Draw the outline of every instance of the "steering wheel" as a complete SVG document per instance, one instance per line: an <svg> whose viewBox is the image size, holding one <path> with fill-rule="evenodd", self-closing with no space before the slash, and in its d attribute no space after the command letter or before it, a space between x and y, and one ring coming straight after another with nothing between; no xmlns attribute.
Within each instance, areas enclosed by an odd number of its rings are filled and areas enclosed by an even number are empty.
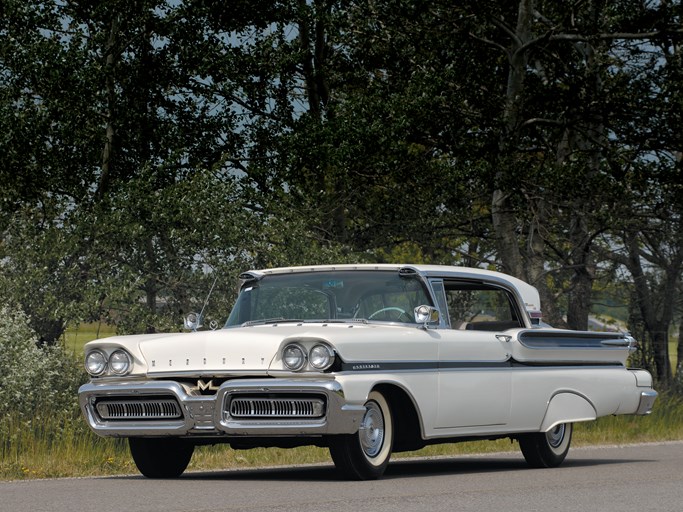
<svg viewBox="0 0 683 512"><path fill-rule="evenodd" d="M408 316L406 311L399 307L384 307L374 312L368 316L368 320L372 319L377 315L381 313L392 311L394 312L398 312L396 319L398 322L403 315Z"/></svg>

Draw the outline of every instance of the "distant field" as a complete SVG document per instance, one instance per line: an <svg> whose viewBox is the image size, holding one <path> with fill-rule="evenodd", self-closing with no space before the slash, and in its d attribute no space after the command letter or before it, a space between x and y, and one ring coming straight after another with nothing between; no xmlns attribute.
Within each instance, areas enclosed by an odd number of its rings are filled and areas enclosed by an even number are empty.
<svg viewBox="0 0 683 512"><path fill-rule="evenodd" d="M67 351L77 354L81 354L85 343L97 339L109 337L116 334L115 327L104 323L89 323L81 324L76 327L68 328L64 335L64 346Z"/></svg>

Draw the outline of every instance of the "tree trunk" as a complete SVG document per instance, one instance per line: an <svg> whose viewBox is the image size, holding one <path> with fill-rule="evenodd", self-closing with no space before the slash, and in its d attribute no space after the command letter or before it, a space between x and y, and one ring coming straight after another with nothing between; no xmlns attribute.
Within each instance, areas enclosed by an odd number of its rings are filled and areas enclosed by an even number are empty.
<svg viewBox="0 0 683 512"><path fill-rule="evenodd" d="M676 373L675 377L677 382L683 386L683 315L679 320L678 342L677 345L677 360Z"/></svg>
<svg viewBox="0 0 683 512"><path fill-rule="evenodd" d="M513 154L516 144L519 124L527 62L527 53L522 48L529 38L534 3L533 0L521 0L519 4L517 24L512 46L508 51L508 76L504 111L502 115L503 121L503 128L499 137L498 146L499 154L494 181L494 190L492 196L491 213L498 255L503 271L523 279L527 278L520 249L518 237L519 224L509 201L510 193L504 179L509 172L504 157Z"/></svg>
<svg viewBox="0 0 683 512"><path fill-rule="evenodd" d="M601 73L601 59L596 57L608 53L609 48L606 42L595 41L588 43L574 44L575 51L582 56L586 66L588 78L585 82L585 90L588 98L587 103L595 106L583 117L580 113L576 114L576 119L567 130L558 149L558 164L563 165L572 158L572 153L577 150L581 154L588 155L588 160L585 165L585 180L590 181L601 172L601 165L604 149L609 144L605 136L605 123L599 98L602 98L603 83ZM587 222L594 207L590 198L580 194L572 194L573 198L569 205L569 211L573 212L568 234L571 248L565 264L572 270L571 289L568 295L567 324L570 329L587 330L590 311L595 269L593 258L593 239L600 226L591 225ZM597 5L592 2L590 11L593 25L598 26L601 13Z"/></svg>
<svg viewBox="0 0 683 512"><path fill-rule="evenodd" d="M516 276L525 280L530 284L538 289L541 301L541 308L545 322L555 327L566 328L566 323L559 309L557 299L548 285L548 275L546 267L545 248L545 240L541 232L546 221L545 206L543 199L538 199L535 206L536 217L532 220L527 235L526 249L524 253L524 265L523 274Z"/></svg>
<svg viewBox="0 0 683 512"><path fill-rule="evenodd" d="M575 270L574 277L574 284L568 298L567 325L570 329L581 330L588 330L589 318L591 306L591 301L593 282L593 276L588 272L586 268L580 268Z"/></svg>
<svg viewBox="0 0 683 512"><path fill-rule="evenodd" d="M309 107L309 112L318 120L321 116L321 107L327 104L329 100L329 87L325 75L325 61L328 43L326 39L327 34L326 25L327 7L319 0L315 1L312 19L308 19L303 13L310 12L311 8L306 0L299 0L299 8L302 16L299 22L299 42L303 57L303 72L305 81ZM311 26L313 27L314 37L311 37Z"/></svg>
<svg viewBox="0 0 683 512"><path fill-rule="evenodd" d="M519 278L524 278L524 266L522 262L517 234L518 224L513 210L509 203L509 193L498 188L493 191L492 200L492 207L491 211L498 258L501 263L503 272L510 274ZM503 176L501 172L501 176L497 176L497 180Z"/></svg>
<svg viewBox="0 0 683 512"><path fill-rule="evenodd" d="M572 249L568 262L572 271L571 288L568 294L567 325L570 329L583 330L588 330L588 322L591 310L591 304L593 285L595 278L595 267L593 261L593 236L583 219L579 217L573 224L570 230L570 238ZM576 208L588 208L587 203L578 198L577 203L583 203Z"/></svg>
<svg viewBox="0 0 683 512"><path fill-rule="evenodd" d="M95 200L98 201L103 198L109 186L109 182L111 178L112 162L115 145L115 124L114 120L115 114L115 74L116 51L119 20L118 19L118 14L114 14L112 19L108 38L105 49L106 93L107 102L106 115L105 142L102 155L101 171L95 195Z"/></svg>
<svg viewBox="0 0 683 512"><path fill-rule="evenodd" d="M38 345L56 345L59 338L63 335L66 328L65 322L62 318L57 319L40 318L36 319L31 319L31 326L38 336Z"/></svg>
<svg viewBox="0 0 683 512"><path fill-rule="evenodd" d="M668 344L669 340L668 333L669 324L665 325L667 326L662 325L654 328L656 329L652 333L652 340L654 351L654 355L656 370L656 374L661 385L666 388L672 383L672 370L670 361Z"/></svg>
<svg viewBox="0 0 683 512"><path fill-rule="evenodd" d="M145 273L147 277L144 287L146 298L146 304L149 319L154 319L157 312L157 300L156 261L154 245L153 241L150 237L145 244L145 256L148 267L147 271ZM153 321L148 321L146 327L146 333L155 333L156 331Z"/></svg>
<svg viewBox="0 0 683 512"><path fill-rule="evenodd" d="M633 278L639 308L645 327L649 335L654 353L656 377L659 383L664 387L669 387L672 377L668 345L668 332L673 316L673 306L675 298L675 288L679 281L680 263L675 269L670 266L664 269L665 281L658 286L656 302L642 267L640 247L636 235L632 233L626 235L626 244L629 253L627 263L628 268ZM662 304L659 312L655 302Z"/></svg>

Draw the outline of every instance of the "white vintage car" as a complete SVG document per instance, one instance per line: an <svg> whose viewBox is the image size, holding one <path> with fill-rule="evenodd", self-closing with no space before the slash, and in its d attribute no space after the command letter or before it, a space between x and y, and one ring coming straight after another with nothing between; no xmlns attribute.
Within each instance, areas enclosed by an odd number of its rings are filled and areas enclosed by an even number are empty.
<svg viewBox="0 0 683 512"><path fill-rule="evenodd" d="M524 457L531 467L553 467L563 462L570 445L573 424L608 415L649 413L657 396L649 372L625 367L635 342L628 334L568 331L540 327L540 298L535 288L506 274L470 268L417 265L341 265L270 269L242 273L239 297L225 326L219 330L113 337L86 344L85 367L93 379L79 389L80 406L90 427L101 436L128 437L133 458L141 473L152 478L178 477L186 469L196 445L229 443L235 448L313 445L328 447L335 465L349 479L372 479L382 476L393 452L420 449L428 444L509 437L518 441Z"/></svg>

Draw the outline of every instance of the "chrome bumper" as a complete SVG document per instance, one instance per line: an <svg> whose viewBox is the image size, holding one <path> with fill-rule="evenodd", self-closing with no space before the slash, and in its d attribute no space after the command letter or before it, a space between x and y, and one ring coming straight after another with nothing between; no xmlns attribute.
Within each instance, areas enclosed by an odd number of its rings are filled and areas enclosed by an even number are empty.
<svg viewBox="0 0 683 512"><path fill-rule="evenodd" d="M365 409L362 405L347 404L340 383L331 380L319 381L279 379L229 380L220 386L215 395L209 396L188 394L180 384L170 381L89 382L79 388L79 404L88 424L93 431L99 435L109 437L164 436L212 437L219 436L278 437L313 436L331 434L351 434L357 432ZM229 404L232 397L261 396L265 394L275 397L322 396L326 405L323 415L317 418L235 418L230 415ZM182 413L180 418L138 419L104 419L97 409L98 402L105 400L117 401L140 400L158 401L162 397L175 397Z"/></svg>
<svg viewBox="0 0 683 512"><path fill-rule="evenodd" d="M647 390L641 392L640 400L638 408L635 414L638 415L647 415L651 413L655 401L658 395L657 391L651 390Z"/></svg>

